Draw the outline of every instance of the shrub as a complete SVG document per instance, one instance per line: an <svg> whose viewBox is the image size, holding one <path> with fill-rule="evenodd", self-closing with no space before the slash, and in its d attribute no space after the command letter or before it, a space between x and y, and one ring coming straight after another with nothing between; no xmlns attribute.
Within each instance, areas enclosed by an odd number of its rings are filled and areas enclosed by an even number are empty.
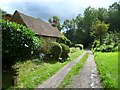
<svg viewBox="0 0 120 90"><path fill-rule="evenodd" d="M93 43L92 48L93 52L97 51L98 52L114 52L118 51L118 47L119 39L118 39L119 37L119 33L113 32L115 33L112 32L110 32L106 34L103 40L103 44L101 46L99 42L100 41L95 40Z"/></svg>
<svg viewBox="0 0 120 90"><path fill-rule="evenodd" d="M22 25L14 23L15 22L9 22L2 20L0 20L0 22L2 25L2 47L3 59L10 58L11 58L13 62L13 60L22 59L29 58L34 52L35 51L40 47L41 40L39 38L35 37L35 33L31 30Z"/></svg>
<svg viewBox="0 0 120 90"><path fill-rule="evenodd" d="M69 46L66 45L62 43L60 44L62 47L62 53L61 58L65 60L66 58L67 60L68 54L70 51L70 50Z"/></svg>
<svg viewBox="0 0 120 90"><path fill-rule="evenodd" d="M71 47L70 49L70 53L73 53L77 50L76 49L75 47Z"/></svg>
<svg viewBox="0 0 120 90"><path fill-rule="evenodd" d="M105 52L110 52L113 51L111 52L118 51L118 47L117 49L119 42L119 37L120 33L119 32L117 33L118 32L113 32L109 31L108 34L107 32L103 41L105 42L103 42L106 46L107 47ZM103 46L103 45L102 44L102 46Z"/></svg>
<svg viewBox="0 0 120 90"><path fill-rule="evenodd" d="M51 47L50 52L54 59L57 60L59 59L62 53L62 48L60 44L56 42L51 42Z"/></svg>
<svg viewBox="0 0 120 90"><path fill-rule="evenodd" d="M41 49L40 47L39 52L41 52L45 54L48 54L50 50L51 46L51 44L50 42L48 46L48 42L47 44L46 41L42 39Z"/></svg>
<svg viewBox="0 0 120 90"><path fill-rule="evenodd" d="M92 48L99 47L100 45L100 41L96 40L95 40L92 45Z"/></svg>
<svg viewBox="0 0 120 90"><path fill-rule="evenodd" d="M58 42L61 43L63 43L69 46L71 45L71 42L68 38L67 40L67 36L66 38L63 34L63 36L59 38Z"/></svg>
<svg viewBox="0 0 120 90"><path fill-rule="evenodd" d="M75 44L75 47L79 47L82 51L83 49L83 45L81 44Z"/></svg>

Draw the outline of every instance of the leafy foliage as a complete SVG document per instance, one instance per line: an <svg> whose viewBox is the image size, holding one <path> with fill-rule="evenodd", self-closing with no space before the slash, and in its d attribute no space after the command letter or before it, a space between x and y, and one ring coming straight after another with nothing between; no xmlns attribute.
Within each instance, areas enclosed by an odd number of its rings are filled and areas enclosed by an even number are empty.
<svg viewBox="0 0 120 90"><path fill-rule="evenodd" d="M56 42L51 42L51 46L50 53L51 53L53 58L56 60L58 60L60 57L62 53L62 48L60 44Z"/></svg>
<svg viewBox="0 0 120 90"><path fill-rule="evenodd" d="M5 18L5 17L7 13L7 12L1 9L0 10L0 19L6 19ZM1 18L1 17L2 17L3 18Z"/></svg>
<svg viewBox="0 0 120 90"><path fill-rule="evenodd" d="M69 46L71 45L71 42L68 38L67 40L67 36L66 38L63 34L59 39L58 42L61 43L62 43Z"/></svg>
<svg viewBox="0 0 120 90"><path fill-rule="evenodd" d="M70 50L69 46L66 45L62 43L60 44L62 47L62 51L61 58L65 60L68 58L68 54L70 51Z"/></svg>
<svg viewBox="0 0 120 90"><path fill-rule="evenodd" d="M106 32L107 31L114 31L119 32L120 30L120 4L117 2L116 2L110 6L108 10L106 8L102 8L96 9L91 7L87 7L84 11L84 15L82 17L80 14L76 15L78 16L69 20L68 19L64 21L62 25L63 29L64 33L65 31L65 36L74 44L80 43L84 45L85 48L92 45L90 44L95 41L93 40L96 40L96 38L99 38L100 42L101 45L103 40L104 35Z"/></svg>
<svg viewBox="0 0 120 90"><path fill-rule="evenodd" d="M118 47L120 42L119 37L120 34L115 32L113 33L114 32L109 32L108 34L107 32L103 40L103 44L101 45L100 46L100 42L97 40L94 41L92 47L93 51L95 51L100 52L98 51L105 52L114 52L118 51Z"/></svg>
<svg viewBox="0 0 120 90"><path fill-rule="evenodd" d="M9 22L2 20L0 22L2 25L2 48L3 58L10 58L15 60L16 59L26 58L31 56L38 47L39 49L41 41L39 38L35 37L35 35L33 31L29 29L24 26L17 24L13 22Z"/></svg>
<svg viewBox="0 0 120 90"><path fill-rule="evenodd" d="M120 3L118 2L114 2L113 4L109 6L108 13L108 21L110 24L109 32L110 31L114 31L119 32L120 30Z"/></svg>
<svg viewBox="0 0 120 90"><path fill-rule="evenodd" d="M83 45L81 44L75 44L75 47L79 47L82 51L83 49Z"/></svg>
<svg viewBox="0 0 120 90"><path fill-rule="evenodd" d="M92 28L91 35L97 38L99 38L100 42L101 45L102 43L102 38L103 36L107 31L109 27L109 24L104 24L106 23L99 21L101 20L97 20L95 24L92 25Z"/></svg>
<svg viewBox="0 0 120 90"><path fill-rule="evenodd" d="M77 49L78 48L72 47L70 49L70 53L74 53Z"/></svg>

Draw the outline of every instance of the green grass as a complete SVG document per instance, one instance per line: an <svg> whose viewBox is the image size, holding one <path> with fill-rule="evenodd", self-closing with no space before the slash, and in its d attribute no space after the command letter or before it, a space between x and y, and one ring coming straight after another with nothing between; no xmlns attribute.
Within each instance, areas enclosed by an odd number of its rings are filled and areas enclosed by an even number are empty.
<svg viewBox="0 0 120 90"><path fill-rule="evenodd" d="M87 60L88 56L88 53L86 53L83 57L76 65L71 68L71 69L65 77L60 86L59 87L59 88L63 88L67 86L68 84L69 86L71 82L73 77L74 77L79 74L79 72L84 65L86 60Z"/></svg>
<svg viewBox="0 0 120 90"><path fill-rule="evenodd" d="M12 67L16 68L18 76L17 82L17 86L14 86L14 88L35 88L44 81L46 80L53 75L61 68L72 60L73 60L79 56L83 51L82 51L78 49L75 50L77 51L73 53L69 53L70 60L66 61L62 63L58 62L52 62L54 61L48 62L42 62L44 61L39 62L34 60L28 60L23 62L19 62Z"/></svg>
<svg viewBox="0 0 120 90"><path fill-rule="evenodd" d="M112 52L106 53L96 52L95 55L95 60L97 64L97 68L100 74L100 78L105 89L106 88L118 88L118 52Z"/></svg>

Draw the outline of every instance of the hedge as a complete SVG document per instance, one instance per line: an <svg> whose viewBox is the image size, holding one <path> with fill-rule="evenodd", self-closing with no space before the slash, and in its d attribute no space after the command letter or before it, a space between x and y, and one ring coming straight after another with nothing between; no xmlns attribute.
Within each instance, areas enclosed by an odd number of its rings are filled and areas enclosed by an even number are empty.
<svg viewBox="0 0 120 90"><path fill-rule="evenodd" d="M53 58L56 60L58 60L61 56L62 52L62 48L60 44L56 42L51 42L51 46L50 53L51 53Z"/></svg>
<svg viewBox="0 0 120 90"><path fill-rule="evenodd" d="M29 29L26 27L22 25L18 24L14 22L8 22L4 20L0 20L0 24L2 24L2 47L3 59L6 59L6 57L9 61L8 57L9 58L13 60L20 59L29 58L34 52L35 51L40 47L41 41L40 39L36 37L34 32L30 29Z"/></svg>
<svg viewBox="0 0 120 90"><path fill-rule="evenodd" d="M68 58L68 54L70 51L70 50L69 46L66 45L62 43L60 44L62 47L62 51L61 58L64 59L64 60Z"/></svg>

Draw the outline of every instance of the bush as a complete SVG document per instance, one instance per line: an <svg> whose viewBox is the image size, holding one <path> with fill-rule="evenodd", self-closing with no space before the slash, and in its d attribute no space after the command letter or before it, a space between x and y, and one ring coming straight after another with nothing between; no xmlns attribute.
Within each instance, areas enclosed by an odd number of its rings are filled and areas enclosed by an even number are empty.
<svg viewBox="0 0 120 90"><path fill-rule="evenodd" d="M103 40L103 44L101 45L100 46L100 42L97 40L94 41L92 47L93 52L97 52L95 51L100 52L114 52L118 51L118 45L120 41L119 42L119 37L120 33L115 33L117 32L112 33L114 32L110 32L106 34Z"/></svg>
<svg viewBox="0 0 120 90"><path fill-rule="evenodd" d="M51 42L51 47L50 52L54 59L57 60L59 59L62 53L62 48L60 44L56 42Z"/></svg>
<svg viewBox="0 0 120 90"><path fill-rule="evenodd" d="M82 51L83 49L83 45L81 44L75 44L75 47L79 47Z"/></svg>
<svg viewBox="0 0 120 90"><path fill-rule="evenodd" d="M40 47L41 40L39 38L35 37L35 33L31 30L22 25L17 24L13 22L9 22L2 20L0 20L0 22L2 25L2 47L3 59L7 59L5 58L9 59L7 60L12 59L13 62L13 60L22 59L29 58L34 52L35 51Z"/></svg>
<svg viewBox="0 0 120 90"><path fill-rule="evenodd" d="M96 40L95 40L92 45L92 48L99 47L100 45L100 41Z"/></svg>
<svg viewBox="0 0 120 90"><path fill-rule="evenodd" d="M72 53L76 52L76 48L75 47L71 47L70 49L70 53Z"/></svg>
<svg viewBox="0 0 120 90"><path fill-rule="evenodd" d="M69 46L66 45L62 43L60 44L62 47L62 53L61 58L65 60L66 58L67 60L68 54L70 51L70 50Z"/></svg>
<svg viewBox="0 0 120 90"><path fill-rule="evenodd" d="M60 43L64 43L66 45L70 46L71 44L71 42L68 38L67 40L67 36L66 38L63 34L63 36L59 38L58 42Z"/></svg>

